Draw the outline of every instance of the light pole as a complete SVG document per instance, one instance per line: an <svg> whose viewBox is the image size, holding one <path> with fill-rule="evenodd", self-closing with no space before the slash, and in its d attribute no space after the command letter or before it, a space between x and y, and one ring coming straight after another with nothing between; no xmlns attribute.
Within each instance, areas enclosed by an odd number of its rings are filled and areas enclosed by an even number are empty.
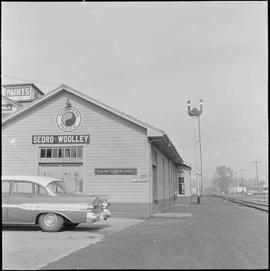
<svg viewBox="0 0 270 271"><path fill-rule="evenodd" d="M257 183L256 184L258 190L259 184L259 180L258 169L257 164L262 162L258 161L255 161L250 163L254 163L256 167L256 173Z"/></svg>
<svg viewBox="0 0 270 271"><path fill-rule="evenodd" d="M199 137L200 155L200 177L201 181L200 184L198 179L197 181L197 199L197 203L200 203L200 185L201 183L202 194L204 191L202 173L202 158L201 141L200 123L200 116L202 113L202 105L203 101L204 100L200 99L200 109L198 109L195 107L191 110L190 106L190 102L189 100L187 101L188 105L188 112L189 116L194 117L196 117L198 120L198 127ZM196 175L197 177L197 173L196 171Z"/></svg>

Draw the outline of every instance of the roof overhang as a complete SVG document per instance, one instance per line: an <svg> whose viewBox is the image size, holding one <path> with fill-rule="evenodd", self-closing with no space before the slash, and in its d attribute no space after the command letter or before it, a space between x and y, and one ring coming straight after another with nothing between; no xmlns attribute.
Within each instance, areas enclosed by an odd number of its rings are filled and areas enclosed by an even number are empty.
<svg viewBox="0 0 270 271"><path fill-rule="evenodd" d="M183 160L177 151L173 144L165 133L163 135L159 136L150 136L149 138L149 142L154 146L155 146L162 152L171 160L178 166L182 165L183 161Z"/></svg>
<svg viewBox="0 0 270 271"><path fill-rule="evenodd" d="M190 171L192 170L191 166L187 164L184 162L180 165L180 169Z"/></svg>

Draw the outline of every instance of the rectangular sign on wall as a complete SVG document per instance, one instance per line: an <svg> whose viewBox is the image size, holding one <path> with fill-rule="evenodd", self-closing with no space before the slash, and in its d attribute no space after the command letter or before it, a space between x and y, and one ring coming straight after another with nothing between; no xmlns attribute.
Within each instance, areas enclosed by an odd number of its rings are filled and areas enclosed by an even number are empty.
<svg viewBox="0 0 270 271"><path fill-rule="evenodd" d="M95 168L95 175L137 175L137 169L135 168Z"/></svg>
<svg viewBox="0 0 270 271"><path fill-rule="evenodd" d="M12 111L12 104L2 104L2 111L6 111L4 112L9 111L7 112Z"/></svg>
<svg viewBox="0 0 270 271"><path fill-rule="evenodd" d="M18 86L14 87L10 86L12 87L4 87L2 91L3 96L11 99L15 101L26 101L34 99L32 93L33 91L31 87L32 86Z"/></svg>
<svg viewBox="0 0 270 271"><path fill-rule="evenodd" d="M32 144L90 144L90 135L33 135L32 138Z"/></svg>

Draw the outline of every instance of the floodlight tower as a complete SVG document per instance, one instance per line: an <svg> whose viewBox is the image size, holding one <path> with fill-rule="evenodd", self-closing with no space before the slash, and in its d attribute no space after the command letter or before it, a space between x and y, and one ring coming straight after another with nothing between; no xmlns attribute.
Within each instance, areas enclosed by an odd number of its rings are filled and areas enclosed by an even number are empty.
<svg viewBox="0 0 270 271"><path fill-rule="evenodd" d="M202 195L204 191L204 190L202 174L202 158L201 141L200 123L200 116L202 113L202 105L203 101L204 100L200 99L200 109L198 109L195 107L191 110L190 102L189 100L187 101L188 105L188 112L189 116L197 118L198 122L198 126L199 138L198 143L199 141L200 151L200 181L201 182L197 181L197 187L198 185L197 191L198 189L197 196L197 202L200 203L200 187L202 190ZM197 176L197 171L196 173L196 178ZM200 186L201 183L201 188Z"/></svg>

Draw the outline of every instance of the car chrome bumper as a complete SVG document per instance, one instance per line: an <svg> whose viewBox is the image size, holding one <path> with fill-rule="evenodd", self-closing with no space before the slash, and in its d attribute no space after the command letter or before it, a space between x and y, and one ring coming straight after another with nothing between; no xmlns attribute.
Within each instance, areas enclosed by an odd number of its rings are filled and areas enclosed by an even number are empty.
<svg viewBox="0 0 270 271"><path fill-rule="evenodd" d="M107 220L111 215L111 212L109 210L105 209L102 213L99 213L95 214L97 213L88 212L86 218L86 222L89 223L93 223L97 221Z"/></svg>

